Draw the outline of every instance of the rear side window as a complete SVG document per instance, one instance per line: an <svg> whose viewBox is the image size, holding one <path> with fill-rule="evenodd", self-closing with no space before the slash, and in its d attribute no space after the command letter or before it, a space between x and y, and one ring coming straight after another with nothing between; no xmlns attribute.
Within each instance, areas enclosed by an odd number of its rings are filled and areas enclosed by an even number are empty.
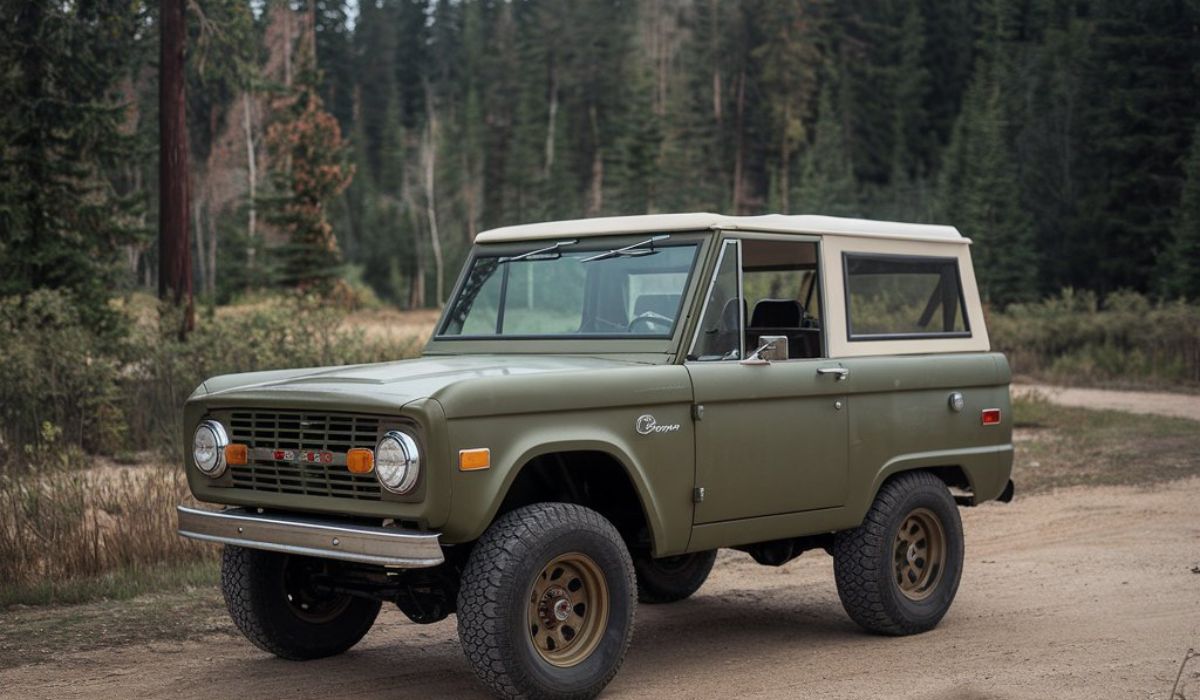
<svg viewBox="0 0 1200 700"><path fill-rule="evenodd" d="M957 258L914 257L906 256L845 254L844 263L849 341L919 338L970 337L970 330L966 319L958 267Z"/></svg>

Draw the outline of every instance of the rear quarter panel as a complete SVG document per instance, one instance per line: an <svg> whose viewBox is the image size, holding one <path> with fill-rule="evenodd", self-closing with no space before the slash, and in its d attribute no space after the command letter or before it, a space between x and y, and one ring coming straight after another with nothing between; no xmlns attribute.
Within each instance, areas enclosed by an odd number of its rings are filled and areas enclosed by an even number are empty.
<svg viewBox="0 0 1200 700"><path fill-rule="evenodd" d="M846 385L850 423L848 441L850 492L846 510L859 522L884 481L893 474L912 469L932 467L960 467L966 474L977 503L999 497L1011 475L1012 455L1012 411L1009 393L1010 371L1004 356L996 353L843 358L842 363L851 370ZM981 410L999 407L1003 416L1000 425L982 426ZM952 410L949 397L956 391L963 394L965 405L961 411Z"/></svg>

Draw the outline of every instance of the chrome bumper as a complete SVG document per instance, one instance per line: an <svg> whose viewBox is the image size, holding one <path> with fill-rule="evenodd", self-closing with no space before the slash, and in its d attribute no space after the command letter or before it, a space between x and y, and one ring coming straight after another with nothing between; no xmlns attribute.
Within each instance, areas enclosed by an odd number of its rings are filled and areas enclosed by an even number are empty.
<svg viewBox="0 0 1200 700"><path fill-rule="evenodd" d="M192 539L271 551L402 568L423 568L436 566L444 561L438 534L376 526L353 525L293 515L259 514L242 509L208 511L178 506L178 534Z"/></svg>

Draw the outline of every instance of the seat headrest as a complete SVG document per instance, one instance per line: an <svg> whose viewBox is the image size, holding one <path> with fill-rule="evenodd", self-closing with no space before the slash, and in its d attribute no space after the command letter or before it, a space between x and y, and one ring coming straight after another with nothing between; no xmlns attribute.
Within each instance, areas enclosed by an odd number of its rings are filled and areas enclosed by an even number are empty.
<svg viewBox="0 0 1200 700"><path fill-rule="evenodd" d="M804 310L802 304L798 301L790 299L762 299L755 304L750 326L758 328L800 328Z"/></svg>

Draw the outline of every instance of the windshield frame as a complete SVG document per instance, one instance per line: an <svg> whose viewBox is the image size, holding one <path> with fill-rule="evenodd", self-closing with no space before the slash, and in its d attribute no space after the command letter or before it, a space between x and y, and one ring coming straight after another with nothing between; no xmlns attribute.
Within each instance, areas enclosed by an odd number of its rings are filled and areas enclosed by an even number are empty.
<svg viewBox="0 0 1200 700"><path fill-rule="evenodd" d="M545 244L544 239L474 245L461 270L453 290L425 350L425 354L528 353L672 353L676 351L686 329L690 328L697 289L707 267L707 261L715 231L676 231L664 232L648 231L633 233L579 238L577 243L558 251L563 254L601 253L646 240L650 234L669 233L671 238L655 242L656 248L693 245L697 248L682 290L679 311L670 335L616 334L479 335L448 335L444 333L450 313L473 267L480 258L515 256ZM598 260L587 265L605 265L606 260Z"/></svg>

